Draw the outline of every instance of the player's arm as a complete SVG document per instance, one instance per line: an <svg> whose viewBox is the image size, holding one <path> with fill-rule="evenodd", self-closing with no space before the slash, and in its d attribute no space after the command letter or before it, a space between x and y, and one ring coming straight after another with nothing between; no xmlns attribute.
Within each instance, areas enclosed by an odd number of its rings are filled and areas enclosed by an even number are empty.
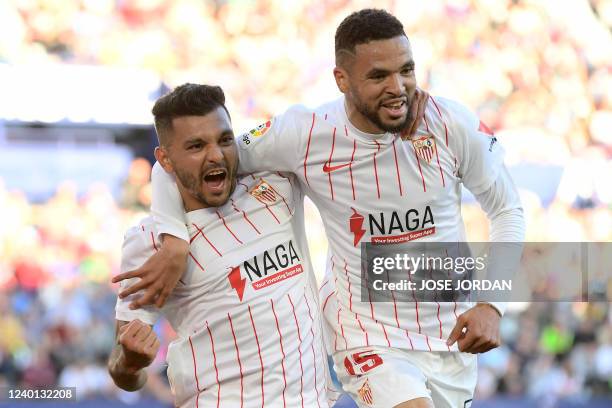
<svg viewBox="0 0 612 408"><path fill-rule="evenodd" d="M145 368L149 366L153 361L159 349L159 341L151 326L137 319L130 322L116 320L116 342L108 361L108 371L114 382L117 386L127 391L135 391L141 389L147 381L147 374Z"/></svg>
<svg viewBox="0 0 612 408"><path fill-rule="evenodd" d="M165 171L159 163L155 163L152 174L152 198L151 213L155 222L156 231L163 239L158 251L138 268L118 275L113 278L114 283L127 279L138 277L141 281L118 294L121 299L144 289L143 295L131 302L130 307L137 308L147 305L154 304L158 307L162 307L186 269L189 250L189 237L187 228L185 224L186 218L180 193L173 177Z"/></svg>
<svg viewBox="0 0 612 408"><path fill-rule="evenodd" d="M494 243L505 242L523 242L525 232L525 222L521 202L515 186L503 162L504 152L495 137L477 117L461 106L451 104L450 112L454 120L453 127L456 136L454 149L459 157L459 174L463 183L475 196L490 221L490 241ZM474 353L482 353L499 346L500 342L499 325L506 306L501 302L482 302L460 315L446 343L451 345L457 342L460 351ZM520 257L515 261L506 257L506 265L511 268L518 264Z"/></svg>

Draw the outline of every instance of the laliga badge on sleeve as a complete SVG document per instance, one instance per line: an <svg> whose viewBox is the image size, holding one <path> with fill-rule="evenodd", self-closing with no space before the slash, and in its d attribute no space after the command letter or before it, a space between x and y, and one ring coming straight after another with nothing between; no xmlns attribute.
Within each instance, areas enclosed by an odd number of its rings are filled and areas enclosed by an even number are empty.
<svg viewBox="0 0 612 408"><path fill-rule="evenodd" d="M435 146L435 141L434 137L430 135L431 136L426 136L417 138L412 140L413 145L417 155L421 160L425 161L429 164L434 156L436 147Z"/></svg>

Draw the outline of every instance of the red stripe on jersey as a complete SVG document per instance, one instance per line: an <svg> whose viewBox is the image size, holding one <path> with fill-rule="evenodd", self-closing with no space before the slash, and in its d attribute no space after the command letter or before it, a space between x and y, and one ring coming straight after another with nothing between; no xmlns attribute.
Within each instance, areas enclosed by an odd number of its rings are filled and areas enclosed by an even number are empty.
<svg viewBox="0 0 612 408"><path fill-rule="evenodd" d="M421 334L421 327L419 319L418 304L418 302L416 298L414 289L412 289L412 294L415 305L416 319L418 327L418 333ZM408 270L409 281L412 282L411 276L412 274Z"/></svg>
<svg viewBox="0 0 612 408"><path fill-rule="evenodd" d="M282 357L281 363L283 375L284 385L282 394L283 398L283 406L287 407L286 406L285 397L285 393L287 386L286 376L284 363L286 356L284 350L282 339L282 335L280 329L278 319L274 306L273 299L270 299L271 306L273 314L275 318L276 325L277 331L279 335L279 340Z"/></svg>
<svg viewBox="0 0 612 408"><path fill-rule="evenodd" d="M325 113L324 118L324 120L327 120L328 115L329 114Z"/></svg>
<svg viewBox="0 0 612 408"><path fill-rule="evenodd" d="M247 192L248 192L249 187L245 184L240 181L237 181L237 185L238 184L244 187Z"/></svg>
<svg viewBox="0 0 612 408"><path fill-rule="evenodd" d="M189 335L188 339L189 341L192 354L193 363L194 367L194 375L196 382L197 393L196 398L196 407L199 407L199 396L202 391L199 386L199 382L197 374L197 366L193 344L190 336Z"/></svg>
<svg viewBox="0 0 612 408"><path fill-rule="evenodd" d="M357 321L361 329L365 336L366 345L369 346L369 338L368 334L358 316L355 312L354 314L355 318Z"/></svg>
<svg viewBox="0 0 612 408"><path fill-rule="evenodd" d="M433 102L434 106L438 113L443 123L445 130L445 143L447 147L448 145L448 129L446 124L442 117L440 110L437 104L432 96L430 94L429 99Z"/></svg>
<svg viewBox="0 0 612 408"><path fill-rule="evenodd" d="M265 206L268 212L270 213L277 223L278 224L280 224L280 222L279 220L274 213L269 207L268 204L264 203Z"/></svg>
<svg viewBox="0 0 612 408"><path fill-rule="evenodd" d="M334 126L332 137L332 145L329 158L327 163L329 164L327 165L331 165L335 144L336 129ZM326 174L328 174L328 180L330 188L330 192L332 201L334 201L334 196L333 185L331 177L331 171L330 171Z"/></svg>
<svg viewBox="0 0 612 408"><path fill-rule="evenodd" d="M426 187L424 178L421 167L420 163L419 158L416 152L416 147L415 149L414 144L412 144L412 145L416 160L417 160L418 168L422 179L422 183L424 192L426 192Z"/></svg>
<svg viewBox="0 0 612 408"><path fill-rule="evenodd" d="M214 345L214 341L212 335L212 333L208 324L208 322L206 322L207 328L211 342L211 346L213 357L213 363L215 370L216 377L216 381L218 386L217 399L217 408L219 407L220 401L220 393L221 385L219 381L219 375L217 366L215 349Z"/></svg>
<svg viewBox="0 0 612 408"><path fill-rule="evenodd" d="M377 167L376 156L377 154L380 150L380 145L378 141L374 140L378 148L377 152L375 153L374 154L373 161L375 176L376 183L377 189L378 198L380 199L380 189L378 176Z"/></svg>
<svg viewBox="0 0 612 408"><path fill-rule="evenodd" d="M351 285L349 277L348 278L347 263L345 259L344 262L344 270L346 278L348 284L349 298L349 309L352 313L353 312L352 307L352 296Z"/></svg>
<svg viewBox="0 0 612 408"><path fill-rule="evenodd" d="M325 286L326 286L329 281L329 279L326 279L322 285L319 289L319 291L320 293Z"/></svg>
<svg viewBox="0 0 612 408"><path fill-rule="evenodd" d="M265 403L264 394L264 366L262 358L260 345L256 328L254 322L251 310L251 306L249 305L248 304L248 309L250 318L254 332L257 346L260 363L261 371L261 381L262 403L262 408L264 407L264 401Z"/></svg>
<svg viewBox="0 0 612 408"><path fill-rule="evenodd" d="M404 330L406 334L406 336L407 336L410 343L411 349L414 350L414 347L408 331L406 330Z"/></svg>
<svg viewBox="0 0 612 408"><path fill-rule="evenodd" d="M192 224L198 231L203 237L215 252L220 256L222 256L222 255L206 236L203 231L203 230L198 227L195 223L192 223ZM193 240L199 234L197 234L191 239Z"/></svg>
<svg viewBox="0 0 612 408"><path fill-rule="evenodd" d="M395 143L395 139L394 139L392 144L393 148L395 163L396 170L398 183L399 188L400 196L403 196L402 186L401 181L399 168L397 156Z"/></svg>
<svg viewBox="0 0 612 408"><path fill-rule="evenodd" d="M240 406L243 407L243 371L240 356L239 350L235 333L231 317L229 313L227 314L230 325L235 346L236 354L239 367L240 377Z"/></svg>
<svg viewBox="0 0 612 408"><path fill-rule="evenodd" d="M434 301L436 302L437 306L437 318L439 322L439 338L442 339L442 323L440 317L440 304L437 299L438 295L438 292L436 287L434 290ZM433 268L429 268L430 279L434 280L433 279Z"/></svg>
<svg viewBox="0 0 612 408"><path fill-rule="evenodd" d="M304 178L308 186L310 187L307 175L307 165L306 167L310 144L313 130L315 122L315 114L313 111L312 118L312 122L311 127L309 133L306 151L304 160L303 165L304 174Z"/></svg>
<svg viewBox="0 0 612 408"><path fill-rule="evenodd" d="M354 140L353 146L353 150L351 158L351 161L349 165L349 173L351 181L352 195L354 201L356 199L355 192L355 188L353 178L352 167L352 163L353 163L356 150L356 140Z"/></svg>
<svg viewBox="0 0 612 408"><path fill-rule="evenodd" d="M390 291L392 296L394 307L394 311L397 327L400 328L400 326L398 316L397 305L393 290ZM390 279L388 271L387 273L387 279L388 283L390 283Z"/></svg>
<svg viewBox="0 0 612 408"><path fill-rule="evenodd" d="M202 266L191 252L189 252L189 254L190 256L197 265L202 271L205 271L203 267Z"/></svg>
<svg viewBox="0 0 612 408"><path fill-rule="evenodd" d="M340 313L341 309L339 307L338 309L338 315L337 317L339 325L340 325L341 333L345 343L345 350L348 349L348 345L345 334L343 326L340 321Z"/></svg>
<svg viewBox="0 0 612 408"><path fill-rule="evenodd" d="M325 311L326 306L329 299L334 293L335 295L335 291L334 291L330 293L325 300L323 306L322 310Z"/></svg>
<svg viewBox="0 0 612 408"><path fill-rule="evenodd" d="M314 348L315 336L313 329L314 324L314 320L312 316L311 311L308 300L305 293L303 294L308 309L308 313L311 321L311 325L310 330L312 337L311 349L313 354L313 361L315 377L315 388L317 396L317 404L320 408L319 397L320 399L317 383L317 369L316 356Z"/></svg>
<svg viewBox="0 0 612 408"><path fill-rule="evenodd" d="M286 206L287 209L290 216L293 215L293 214L284 196L278 192L276 193L281 197L283 201Z"/></svg>
<svg viewBox="0 0 612 408"><path fill-rule="evenodd" d="M428 335L425 335L427 344L430 352L431 350L432 352L432 349L429 342L429 338Z"/></svg>
<svg viewBox="0 0 612 408"><path fill-rule="evenodd" d="M383 323L379 322L379 323L381 326L383 330L386 340L388 344L388 347L391 347L391 344L389 339L385 327Z"/></svg>
<svg viewBox="0 0 612 408"><path fill-rule="evenodd" d="M443 187L445 186L445 181L444 176L440 162L438 153L437 148L437 143L435 143L435 137L431 131L430 132L426 116L424 119L426 126L427 130L434 138L434 152L435 152L440 173Z"/></svg>
<svg viewBox="0 0 612 408"><path fill-rule="evenodd" d="M157 253L158 249L156 245L153 232L151 230L150 234L153 248Z"/></svg>
<svg viewBox="0 0 612 408"><path fill-rule="evenodd" d="M290 294L287 294L290 304L291 304L297 331L299 343L298 347L299 355L299 359L301 372L300 381L300 395L302 403L302 407L304 407L303 390L303 378L304 374L302 360L302 353L301 349L302 345L302 341L300 329L297 318L294 305L291 299Z"/></svg>
<svg viewBox="0 0 612 408"><path fill-rule="evenodd" d="M220 219L227 230L234 238L238 243L243 244L243 243L234 233L229 227L226 223L224 217L220 214L218 210L216 210L216 213L219 218Z"/></svg>
<svg viewBox="0 0 612 408"><path fill-rule="evenodd" d="M442 186L445 187L445 180L442 168L440 162L439 156L437 148L437 144L434 143L434 149L436 156L437 162L439 169L441 177L442 182Z"/></svg>
<svg viewBox="0 0 612 408"><path fill-rule="evenodd" d="M242 213L243 217L251 226L257 233L259 236L261 233L257 228L251 221L244 210L239 210L235 204L234 200L232 199L230 199L230 200L235 211L239 213Z"/></svg>

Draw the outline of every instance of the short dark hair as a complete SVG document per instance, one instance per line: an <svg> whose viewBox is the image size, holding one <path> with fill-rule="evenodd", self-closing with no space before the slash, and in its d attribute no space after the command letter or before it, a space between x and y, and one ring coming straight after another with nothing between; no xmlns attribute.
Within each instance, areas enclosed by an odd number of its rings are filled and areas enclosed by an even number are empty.
<svg viewBox="0 0 612 408"><path fill-rule="evenodd" d="M154 122L160 145L168 146L171 143L167 133L172 130L172 123L173 119L184 116L199 115L205 115L222 106L229 116L229 112L225 105L225 96L221 87L208 85L186 83L177 87L173 90L158 99L155 103L152 110L154 117Z"/></svg>
<svg viewBox="0 0 612 408"><path fill-rule="evenodd" d="M376 40L381 40L390 39L401 35L406 36L402 23L396 17L384 10L378 9L364 9L353 13L348 16L341 22L336 31L335 38L335 49L336 63L340 66L340 61L343 54L347 52L351 54L355 52L356 45L363 44Z"/></svg>

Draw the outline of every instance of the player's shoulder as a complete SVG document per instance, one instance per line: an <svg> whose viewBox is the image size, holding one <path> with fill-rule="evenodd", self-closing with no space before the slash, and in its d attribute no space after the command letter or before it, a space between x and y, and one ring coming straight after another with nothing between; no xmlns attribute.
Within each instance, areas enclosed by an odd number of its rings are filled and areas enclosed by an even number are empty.
<svg viewBox="0 0 612 408"><path fill-rule="evenodd" d="M150 216L145 217L129 227L124 234L124 242L123 246L125 250L126 247L134 248L143 246L147 242L153 242L157 240L157 234L155 224L153 217L149 215Z"/></svg>
<svg viewBox="0 0 612 408"><path fill-rule="evenodd" d="M461 102L449 98L431 95L430 98L430 108L433 107L434 113L449 125L449 131L464 131L478 128L478 118L472 110Z"/></svg>

